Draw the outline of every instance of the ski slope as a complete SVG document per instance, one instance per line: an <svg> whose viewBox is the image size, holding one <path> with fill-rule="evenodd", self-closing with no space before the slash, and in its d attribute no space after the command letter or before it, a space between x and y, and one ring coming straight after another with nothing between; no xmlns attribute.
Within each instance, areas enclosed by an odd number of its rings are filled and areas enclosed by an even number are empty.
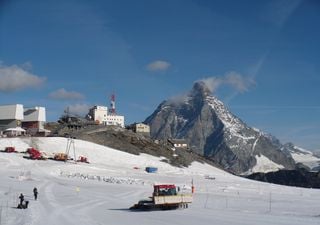
<svg viewBox="0 0 320 225"><path fill-rule="evenodd" d="M320 190L289 187L258 182L237 177L206 164L194 163L188 168L177 168L163 162L161 158L143 154L139 156L133 155L106 147L79 140L74 140L75 152L71 149L70 154L82 155L88 157L90 164L67 162L59 162L50 160L42 161L36 161L23 158L24 153L0 153L0 225L69 225L73 224L84 225L120 224L125 225L196 225L214 224L221 225L241 224L246 225L288 224L293 225L320 224ZM192 179L195 186L194 202L187 209L167 211L131 211L127 209L138 201L151 195L153 183L174 183L184 188L187 193L190 189ZM22 152L31 146L43 151L49 156L57 152L65 152L67 144L67 138L0 138L0 149L9 146L15 146L18 151ZM30 202L28 209L16 209L19 193L23 193ZM158 166L158 172L154 174L149 174L144 171L146 166ZM33 187L37 187L39 191L38 201L33 200L32 191Z"/></svg>

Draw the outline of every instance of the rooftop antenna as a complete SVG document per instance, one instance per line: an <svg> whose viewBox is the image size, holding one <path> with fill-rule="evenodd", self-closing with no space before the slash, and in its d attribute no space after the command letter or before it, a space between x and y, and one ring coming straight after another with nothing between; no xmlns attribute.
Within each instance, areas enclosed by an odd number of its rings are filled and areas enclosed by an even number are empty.
<svg viewBox="0 0 320 225"><path fill-rule="evenodd" d="M69 105L64 111L64 112L67 116L68 118L70 113Z"/></svg>
<svg viewBox="0 0 320 225"><path fill-rule="evenodd" d="M110 100L111 100L110 107L111 108L110 111L111 114L114 115L116 114L115 101L115 94L112 94Z"/></svg>

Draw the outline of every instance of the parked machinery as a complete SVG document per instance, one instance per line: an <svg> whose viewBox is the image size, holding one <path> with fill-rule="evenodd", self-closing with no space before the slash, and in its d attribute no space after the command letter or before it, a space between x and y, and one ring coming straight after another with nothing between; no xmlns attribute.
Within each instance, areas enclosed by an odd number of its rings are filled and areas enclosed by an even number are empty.
<svg viewBox="0 0 320 225"><path fill-rule="evenodd" d="M88 158L84 156L80 156L77 161L78 162L89 163Z"/></svg>
<svg viewBox="0 0 320 225"><path fill-rule="evenodd" d="M17 152L15 149L15 147L6 147L4 151L4 152L9 153L13 153Z"/></svg>
<svg viewBox="0 0 320 225"><path fill-rule="evenodd" d="M64 153L56 153L53 158L54 160L61 161L67 161L68 159L68 154Z"/></svg>
<svg viewBox="0 0 320 225"><path fill-rule="evenodd" d="M183 208L188 208L188 204L193 202L193 198L192 193L179 193L178 188L173 184L162 184L158 185L154 185L154 191L152 196L145 200L141 200L130 208L132 210L147 210L160 209L165 210Z"/></svg>
<svg viewBox="0 0 320 225"><path fill-rule="evenodd" d="M44 160L48 158L44 157L42 153L38 150L32 147L33 148L29 148L28 147L27 152L29 155L29 157L24 157L27 158L35 160Z"/></svg>

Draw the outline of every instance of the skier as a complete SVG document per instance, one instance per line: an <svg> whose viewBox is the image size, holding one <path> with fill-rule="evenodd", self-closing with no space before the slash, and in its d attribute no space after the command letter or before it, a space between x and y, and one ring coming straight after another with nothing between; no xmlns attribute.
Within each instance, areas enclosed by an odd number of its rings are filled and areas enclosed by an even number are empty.
<svg viewBox="0 0 320 225"><path fill-rule="evenodd" d="M37 200L38 192L37 188L35 186L33 190L34 195L34 199Z"/></svg>

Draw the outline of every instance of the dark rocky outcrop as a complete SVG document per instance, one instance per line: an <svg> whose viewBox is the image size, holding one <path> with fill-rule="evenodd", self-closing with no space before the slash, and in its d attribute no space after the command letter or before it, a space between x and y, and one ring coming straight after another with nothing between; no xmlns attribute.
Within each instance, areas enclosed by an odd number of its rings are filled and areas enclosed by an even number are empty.
<svg viewBox="0 0 320 225"><path fill-rule="evenodd" d="M273 183L283 185L300 187L309 188L320 188L320 172L310 172L307 170L302 168L298 169L298 168L295 170L281 170L273 172L265 173L255 173L248 176L246 177L250 179L271 183Z"/></svg>

